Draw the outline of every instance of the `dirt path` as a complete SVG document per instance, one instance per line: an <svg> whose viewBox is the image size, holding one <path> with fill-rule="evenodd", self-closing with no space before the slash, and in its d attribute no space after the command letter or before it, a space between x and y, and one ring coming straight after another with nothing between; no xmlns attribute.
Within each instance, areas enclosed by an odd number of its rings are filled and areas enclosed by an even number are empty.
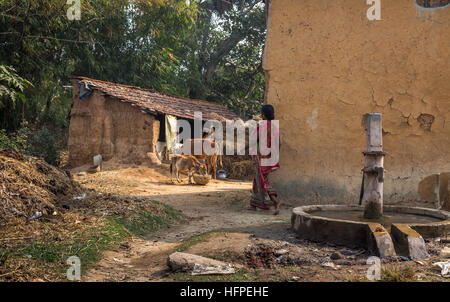
<svg viewBox="0 0 450 302"><path fill-rule="evenodd" d="M192 237L206 232L220 230L224 231L258 225L265 225L275 223L288 223L290 219L290 207L285 204L282 208L279 216L272 215L272 211L256 211L247 210L251 187L251 181L212 181L206 186L189 185L185 182L177 185L172 184L164 166L158 169L154 169L142 166L129 168L115 165L109 168L107 163L104 172L93 175L76 176L77 180L89 188L94 188L99 191L138 196L150 197L154 200L162 202L182 212L186 218L167 229L156 232L144 239L135 239L130 243L112 251L105 252L103 260L98 263L97 267L89 271L84 277L83 281L161 281L161 276L157 273L165 269L167 256L183 241ZM72 172L84 171L84 166Z"/></svg>
<svg viewBox="0 0 450 302"><path fill-rule="evenodd" d="M291 206L284 203L279 216L272 215L273 211L252 211L248 210L251 187L251 181L213 181L206 186L187 185L187 182L175 185L171 183L165 165L155 169L142 166L129 167L107 163L103 172L92 175L75 176L77 180L88 188L93 188L101 192L147 197L166 204L182 212L185 218L169 228L158 231L145 238L135 238L114 250L105 252L101 261L81 277L83 281L250 281L367 281L366 274L368 268L366 261L369 255L365 251L353 250L328 244L316 244L298 239L290 229ZM187 252L231 262L237 267L242 269L230 279L196 279L186 274L170 274L167 265L167 256L181 247ZM442 280L431 267L432 259L418 263L411 261L387 264L384 275L387 281ZM283 257L273 256L277 250L289 251ZM339 258L333 260L332 255L338 252ZM201 240L193 241L196 235L201 235ZM87 167L82 167L72 172L82 171ZM211 231L215 233L202 235Z"/></svg>

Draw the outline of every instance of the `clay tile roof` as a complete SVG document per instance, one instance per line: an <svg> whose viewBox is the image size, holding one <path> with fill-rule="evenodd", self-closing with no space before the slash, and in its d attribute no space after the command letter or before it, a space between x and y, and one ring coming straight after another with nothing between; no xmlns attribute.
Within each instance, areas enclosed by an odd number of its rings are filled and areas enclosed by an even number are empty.
<svg viewBox="0 0 450 302"><path fill-rule="evenodd" d="M202 112L202 116L203 120L213 119L223 121L227 119L239 119L239 116L223 106L215 103L204 101L178 97L162 94L151 90L138 87L112 83L83 77L72 77L82 83L87 84L89 88L93 88L119 100L123 102L129 103L143 111L153 114L167 114L189 119L194 119L194 111Z"/></svg>

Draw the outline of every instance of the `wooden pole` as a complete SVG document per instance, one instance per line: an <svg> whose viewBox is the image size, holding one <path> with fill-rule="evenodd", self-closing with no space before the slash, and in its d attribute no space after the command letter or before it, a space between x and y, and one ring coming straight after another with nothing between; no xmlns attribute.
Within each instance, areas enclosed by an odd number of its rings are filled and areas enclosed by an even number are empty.
<svg viewBox="0 0 450 302"><path fill-rule="evenodd" d="M365 162L363 170L364 176L363 196L362 201L364 208L364 218L369 219L379 219L383 214L383 194L384 172L384 157L386 153L382 151L382 115L377 113L373 113L365 115L365 126L367 141L367 151L363 152L365 158Z"/></svg>

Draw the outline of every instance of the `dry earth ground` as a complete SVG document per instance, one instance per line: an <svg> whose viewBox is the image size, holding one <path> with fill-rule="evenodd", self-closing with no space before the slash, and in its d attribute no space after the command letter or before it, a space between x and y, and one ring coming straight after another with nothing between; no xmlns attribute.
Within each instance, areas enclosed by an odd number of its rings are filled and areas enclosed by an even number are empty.
<svg viewBox="0 0 450 302"><path fill-rule="evenodd" d="M212 181L207 186L187 185L187 181L181 184L172 184L168 175L168 168L165 164L156 168L150 168L146 166L129 166L106 162L103 172L75 177L83 186L104 192L146 197L166 204L182 212L184 217L174 225L143 238L135 238L115 249L103 253L103 259L82 277L82 281L367 281L366 274L369 267L366 262L369 255L364 251L350 249L327 244L314 243L298 239L290 229L291 206L287 203L283 206L279 216L273 216L272 212L248 210L251 183L242 181ZM168 255L177 250L209 257L233 263L238 269L237 274L222 276L193 276L183 273L171 273L166 263ZM430 241L428 245L432 258L420 262L408 261L392 261L382 265L382 275L384 281L410 281L423 280L446 281L431 264L439 260L437 254L442 246ZM72 171L75 175L81 171L85 171L88 167L81 167ZM338 252L338 259L330 260L331 254ZM324 264L332 262L335 267L324 266Z"/></svg>

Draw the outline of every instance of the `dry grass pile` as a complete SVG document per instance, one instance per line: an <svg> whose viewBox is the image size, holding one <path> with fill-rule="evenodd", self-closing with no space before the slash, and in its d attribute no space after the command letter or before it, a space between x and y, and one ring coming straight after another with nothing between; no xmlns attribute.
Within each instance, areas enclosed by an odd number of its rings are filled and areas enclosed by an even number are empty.
<svg viewBox="0 0 450 302"><path fill-rule="evenodd" d="M57 211L55 215L44 215L34 220L24 222L22 218L13 218L0 227L0 281L31 281L35 280L52 281L65 281L66 259L72 255L79 256L86 270L89 264L99 260L103 250L111 248L132 237L145 235L169 225L181 215L178 211L157 202L147 199L142 199L126 196L119 196L108 194L101 194L89 189L84 199L68 201L56 204Z"/></svg>
<svg viewBox="0 0 450 302"><path fill-rule="evenodd" d="M228 172L229 178L236 179L241 179L246 180L252 177L254 173L254 170L250 156L239 156L233 155L235 156L223 156L223 164L224 170Z"/></svg>
<svg viewBox="0 0 450 302"><path fill-rule="evenodd" d="M67 257L74 255L79 256L84 266L101 258L101 252L133 236L142 236L169 225L181 216L179 212L158 202L145 198L101 192L84 187L73 181L68 173L50 165L39 159L22 155L12 150L0 152L0 281L27 281L40 280L47 281L64 280ZM33 214L40 212L38 216Z"/></svg>
<svg viewBox="0 0 450 302"><path fill-rule="evenodd" d="M245 161L237 162L233 163L231 173L235 178L242 179L246 179L250 177L253 177L254 173L254 169L253 162L252 160L247 160Z"/></svg>
<svg viewBox="0 0 450 302"><path fill-rule="evenodd" d="M31 218L36 212L40 212L45 215L52 214L56 209L55 203L60 200L77 195L81 193L81 187L70 178L69 174L62 170L48 164L43 160L23 155L18 153L13 150L0 151L0 222L4 222L14 218L21 217L27 219Z"/></svg>
<svg viewBox="0 0 450 302"><path fill-rule="evenodd" d="M211 176L209 175L203 175L195 174L193 175L194 181L195 183L199 185L207 185L211 179Z"/></svg>
<svg viewBox="0 0 450 302"><path fill-rule="evenodd" d="M79 213L88 216L102 217L109 216L117 216L130 219L134 218L144 211L157 215L162 215L166 209L164 205L157 203L146 198L140 198L138 197L97 192L89 188L85 198L77 200L70 199L57 205L64 210Z"/></svg>
<svg viewBox="0 0 450 302"><path fill-rule="evenodd" d="M92 189L84 189L76 182L71 179L68 173L48 164L43 160L22 155L11 150L0 152L0 196L2 201L0 205L0 222L6 222L14 218L22 218L22 222L30 218L37 212L41 212L44 220L49 219L54 220L59 215L52 215L69 211L91 216L104 216L117 215L126 217L140 211L145 210L157 214L164 207L151 203L146 203L145 199L123 195L117 195L104 192L98 192Z"/></svg>

